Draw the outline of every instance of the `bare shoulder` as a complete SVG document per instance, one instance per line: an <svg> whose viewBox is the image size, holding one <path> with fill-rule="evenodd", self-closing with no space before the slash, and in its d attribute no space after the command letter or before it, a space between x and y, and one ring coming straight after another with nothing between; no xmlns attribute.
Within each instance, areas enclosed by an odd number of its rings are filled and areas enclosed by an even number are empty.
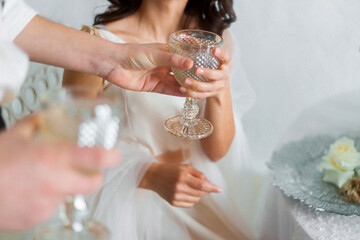
<svg viewBox="0 0 360 240"><path fill-rule="evenodd" d="M126 42L138 42L139 37L138 32L139 31L131 31L131 29L135 29L134 22L133 23L132 18L131 16L120 20L117 20L103 25L108 29L108 30Z"/></svg>

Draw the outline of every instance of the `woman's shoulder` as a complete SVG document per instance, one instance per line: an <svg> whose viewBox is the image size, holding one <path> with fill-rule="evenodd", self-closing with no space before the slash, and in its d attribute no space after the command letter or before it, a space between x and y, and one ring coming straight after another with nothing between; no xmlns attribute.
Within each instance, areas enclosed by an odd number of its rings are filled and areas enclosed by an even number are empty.
<svg viewBox="0 0 360 240"><path fill-rule="evenodd" d="M81 31L86 32L92 35L108 40L112 42L119 43L125 43L122 39L113 33L109 30L103 25L99 25L89 26L83 25L81 29Z"/></svg>
<svg viewBox="0 0 360 240"><path fill-rule="evenodd" d="M137 31L133 31L137 28L137 24L134 21L132 16L129 16L129 17L104 24L104 25L101 26L106 29L109 32L121 39L125 42L130 43L138 42L138 38L140 37L141 39L141 34Z"/></svg>
<svg viewBox="0 0 360 240"><path fill-rule="evenodd" d="M99 29L93 26L82 25L81 29L79 30L87 33L88 33L92 35L99 36L100 38L100 35L98 30Z"/></svg>

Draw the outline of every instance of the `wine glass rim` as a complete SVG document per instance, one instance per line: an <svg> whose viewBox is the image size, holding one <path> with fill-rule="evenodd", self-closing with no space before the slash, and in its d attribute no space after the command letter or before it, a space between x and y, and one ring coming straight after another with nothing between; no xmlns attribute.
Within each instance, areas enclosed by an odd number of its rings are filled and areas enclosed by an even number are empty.
<svg viewBox="0 0 360 240"><path fill-rule="evenodd" d="M185 43L181 42L182 44L198 48L209 48L218 47L222 46L223 42L223 38L219 35L213 32L203 30L195 29L183 29L185 30L180 30L172 33L170 36L170 43L171 41L175 42L180 43L179 39L175 37L175 34L185 33L189 32L200 33L204 33L216 36L216 38L219 38L219 41L217 41L213 44L199 45L200 44Z"/></svg>

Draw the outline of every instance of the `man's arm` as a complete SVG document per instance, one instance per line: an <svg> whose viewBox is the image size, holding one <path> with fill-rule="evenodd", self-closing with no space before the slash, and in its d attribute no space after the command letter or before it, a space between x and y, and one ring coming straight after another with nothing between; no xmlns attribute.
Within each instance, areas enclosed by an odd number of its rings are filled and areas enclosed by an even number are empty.
<svg viewBox="0 0 360 240"><path fill-rule="evenodd" d="M65 26L50 21L39 16L35 16L15 39L15 43L27 53L32 61L53 65L76 71L84 72L99 76L108 80L124 88L136 91L148 91L157 92L174 95L182 95L179 90L179 85L170 73L172 67L183 69L190 69L193 63L191 60L181 56L168 53L166 44L117 44Z"/></svg>

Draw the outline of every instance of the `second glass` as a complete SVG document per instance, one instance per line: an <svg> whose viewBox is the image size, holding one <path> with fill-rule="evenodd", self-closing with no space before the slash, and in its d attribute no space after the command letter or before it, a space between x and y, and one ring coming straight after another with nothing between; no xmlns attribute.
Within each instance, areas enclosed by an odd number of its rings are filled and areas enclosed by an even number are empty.
<svg viewBox="0 0 360 240"><path fill-rule="evenodd" d="M171 34L169 44L171 53L175 53L192 59L194 62L193 68L189 70L182 70L174 68L172 70L177 81L182 85L184 85L184 81L187 77L199 81L208 82L211 80L199 76L195 74L195 70L199 67L202 67L212 69L218 69L220 65L219 59L213 55L214 48L223 46L223 38L214 33L200 30L181 30ZM181 114L167 119L165 122L165 129L170 133L175 136L186 139L200 139L209 136L213 130L213 126L208 120L197 117L199 110L195 99L187 97L182 109Z"/></svg>
<svg viewBox="0 0 360 240"><path fill-rule="evenodd" d="M122 99L117 95L91 88L85 87L74 87L50 91L42 101L42 105L40 133L40 141L56 143L71 143L76 144L80 147L101 147L107 149L115 148L118 142L119 136L119 131L123 108ZM107 240L109 237L109 231L105 226L98 222L92 220L83 195L76 195L74 196L69 196L65 203L61 206L59 213L59 218L55 218L47 224L38 227L35 232L34 240ZM98 173L101 169L78 169L84 174L89 174Z"/></svg>

